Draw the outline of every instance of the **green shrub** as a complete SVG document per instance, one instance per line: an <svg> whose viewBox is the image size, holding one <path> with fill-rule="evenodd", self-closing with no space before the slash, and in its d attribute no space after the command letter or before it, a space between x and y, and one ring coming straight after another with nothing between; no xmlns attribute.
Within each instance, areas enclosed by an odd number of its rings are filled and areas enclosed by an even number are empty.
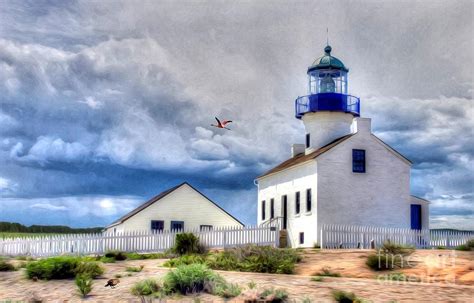
<svg viewBox="0 0 474 303"><path fill-rule="evenodd" d="M249 282L248 283L247 285L249 289L255 289L257 285L253 280Z"/></svg>
<svg viewBox="0 0 474 303"><path fill-rule="evenodd" d="M176 267L182 265L197 264L205 264L212 269L234 271L269 273L275 273L290 274L294 272L294 267L301 259L300 255L295 250L289 249L280 249L267 246L261 246L249 245L243 247L235 248L212 254L206 255L185 255L171 259L164 263L164 266L171 267Z"/></svg>
<svg viewBox="0 0 474 303"><path fill-rule="evenodd" d="M125 252L119 251L109 251L105 253L104 257L107 258L112 258L116 260L117 261L122 261L127 259L127 254Z"/></svg>
<svg viewBox="0 0 474 303"><path fill-rule="evenodd" d="M276 289L272 288L270 289L266 289L261 292L258 298L268 301L277 303L278 302L286 302L288 298L288 294L286 290L280 289Z"/></svg>
<svg viewBox="0 0 474 303"><path fill-rule="evenodd" d="M467 241L466 244L466 245L472 249L474 248L474 239L471 239Z"/></svg>
<svg viewBox="0 0 474 303"><path fill-rule="evenodd" d="M216 295L220 296L224 298L232 298L240 295L242 290L240 286L237 284L228 283L222 282L216 282L214 286L212 292L215 296Z"/></svg>
<svg viewBox="0 0 474 303"><path fill-rule="evenodd" d="M106 256L102 257L99 260L103 263L115 263L116 261L116 259L112 257L104 257Z"/></svg>
<svg viewBox="0 0 474 303"><path fill-rule="evenodd" d="M81 260L77 265L75 272L77 274L84 274L89 276L93 278L97 277L103 274L104 273L104 269L103 268L98 262L94 262L86 261Z"/></svg>
<svg viewBox="0 0 474 303"><path fill-rule="evenodd" d="M142 265L138 266L140 267L126 267L126 271L129 272L141 272L143 270L144 266Z"/></svg>
<svg viewBox="0 0 474 303"><path fill-rule="evenodd" d="M154 294L160 290L161 288L157 281L153 279L146 279L135 283L131 289L131 293L136 296L142 297L146 296L150 296Z"/></svg>
<svg viewBox="0 0 474 303"><path fill-rule="evenodd" d="M15 267L13 265L2 259L0 259L0 272L3 271L14 271L15 269Z"/></svg>
<svg viewBox="0 0 474 303"><path fill-rule="evenodd" d="M62 256L60 257L54 257L31 262L27 264L26 269L27 277L31 279L34 277L47 280L54 279L63 279L72 278L80 274L86 274L94 278L102 274L103 273L103 269L98 263L94 262L83 261L82 259L77 257Z"/></svg>
<svg viewBox="0 0 474 303"><path fill-rule="evenodd" d="M316 282L323 282L324 278L320 276L315 276L311 278L311 281Z"/></svg>
<svg viewBox="0 0 474 303"><path fill-rule="evenodd" d="M405 256L409 255L413 253L415 249L411 246L402 245L393 243L389 241L385 241L381 247L380 246L379 252L380 254L391 255L400 255Z"/></svg>
<svg viewBox="0 0 474 303"><path fill-rule="evenodd" d="M120 274L115 274L114 277L115 278L120 279L118 278L122 278L122 275Z"/></svg>
<svg viewBox="0 0 474 303"><path fill-rule="evenodd" d="M322 276L331 277L338 277L342 276L338 273L334 272L331 271L329 267L323 267L321 271L315 274L315 276L319 276L324 277Z"/></svg>
<svg viewBox="0 0 474 303"><path fill-rule="evenodd" d="M461 251L469 251L474 250L474 239L470 239L464 244L458 246L454 249Z"/></svg>
<svg viewBox="0 0 474 303"><path fill-rule="evenodd" d="M194 254L201 253L201 248L199 242L199 238L192 233L178 233L180 234L176 234L175 240L175 244L172 250L175 253L181 256L181 255L190 254Z"/></svg>
<svg viewBox="0 0 474 303"><path fill-rule="evenodd" d="M126 255L127 260L137 260L156 259L162 259L167 257L166 254L162 253L151 253L147 254L129 253L124 254Z"/></svg>
<svg viewBox="0 0 474 303"><path fill-rule="evenodd" d="M91 292L93 283L91 276L87 274L78 274L75 279L75 283L81 296L85 297Z"/></svg>
<svg viewBox="0 0 474 303"><path fill-rule="evenodd" d="M174 258L167 261L163 264L163 266L168 267L177 267L183 265L187 265L197 263L202 264L206 263L206 259L204 256L198 255L184 255L178 258Z"/></svg>
<svg viewBox="0 0 474 303"><path fill-rule="evenodd" d="M357 298L355 294L351 292L347 292L338 290L334 290L332 293L333 298L336 302L343 303L347 303L360 302L362 301L358 298Z"/></svg>
<svg viewBox="0 0 474 303"><path fill-rule="evenodd" d="M164 278L164 282L163 283L164 287L168 293L176 293L185 294L204 291L205 290L210 291L208 288L215 283L220 283L224 281L222 277L215 273L205 265L201 264L191 264L189 265L183 265L178 267L174 270L168 272Z"/></svg>

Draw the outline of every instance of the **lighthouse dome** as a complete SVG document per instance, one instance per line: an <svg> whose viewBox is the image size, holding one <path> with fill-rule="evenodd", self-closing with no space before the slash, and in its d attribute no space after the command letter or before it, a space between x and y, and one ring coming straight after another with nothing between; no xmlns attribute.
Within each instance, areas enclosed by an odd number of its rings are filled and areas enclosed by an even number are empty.
<svg viewBox="0 0 474 303"><path fill-rule="evenodd" d="M348 72L348 70L344 65L342 61L335 57L330 54L332 49L331 46L327 45L324 50L325 52L324 56L320 57L314 61L312 65L308 68L308 73L315 70L328 69L332 69L341 70L345 72Z"/></svg>

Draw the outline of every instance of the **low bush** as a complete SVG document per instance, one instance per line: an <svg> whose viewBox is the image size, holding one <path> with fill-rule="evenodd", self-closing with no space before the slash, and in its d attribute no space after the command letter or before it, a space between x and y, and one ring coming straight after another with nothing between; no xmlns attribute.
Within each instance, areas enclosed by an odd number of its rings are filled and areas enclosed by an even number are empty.
<svg viewBox="0 0 474 303"><path fill-rule="evenodd" d="M144 266L142 265L138 266L140 267L126 267L126 271L129 272L141 272L143 270Z"/></svg>
<svg viewBox="0 0 474 303"><path fill-rule="evenodd" d="M291 249L280 249L267 246L261 246L249 245L247 246L229 249L221 252L205 255L186 255L176 258L171 259L165 262L164 266L172 267L190 264L205 264L212 269L249 272L272 273L290 274L294 272L294 268L297 262L301 260L299 253Z"/></svg>
<svg viewBox="0 0 474 303"><path fill-rule="evenodd" d="M341 303L351 303L362 302L362 300L358 298L357 298L355 294L351 292L347 292L339 290L335 290L332 292L332 296L335 301Z"/></svg>
<svg viewBox="0 0 474 303"><path fill-rule="evenodd" d="M104 256L99 259L102 263L115 263L116 261L116 259L112 257L106 257Z"/></svg>
<svg viewBox="0 0 474 303"><path fill-rule="evenodd" d="M100 276L104 272L102 267L96 262L84 261L82 258L65 256L54 257L31 262L27 264L26 269L27 277L31 279L34 277L45 280L56 279L63 279L72 278L80 274L86 274L93 278Z"/></svg>
<svg viewBox="0 0 474 303"><path fill-rule="evenodd" d="M0 272L3 271L14 271L15 269L15 267L13 265L6 261L2 259L0 259Z"/></svg>
<svg viewBox="0 0 474 303"><path fill-rule="evenodd" d="M415 249L411 246L402 245L393 243L389 241L385 241L381 247L380 246L379 252L380 254L391 255L400 255L405 256L409 255L413 253Z"/></svg>
<svg viewBox="0 0 474 303"><path fill-rule="evenodd" d="M173 246L172 251L180 256L188 254L196 254L203 253L202 248L202 247L199 242L199 238L192 233L178 233L180 234L176 234L174 248Z"/></svg>
<svg viewBox="0 0 474 303"><path fill-rule="evenodd" d="M324 278L320 276L315 276L311 278L311 281L316 282L323 282L324 280Z"/></svg>
<svg viewBox="0 0 474 303"><path fill-rule="evenodd" d="M171 259L167 261L163 264L163 266L170 267L177 267L183 265L187 265L196 263L201 264L202 264L206 263L206 256L198 255L183 255L183 256L176 258Z"/></svg>
<svg viewBox="0 0 474 303"><path fill-rule="evenodd" d="M127 259L127 254L125 252L119 251L109 251L105 253L104 257L107 258L112 258L116 260L117 261L122 261Z"/></svg>
<svg viewBox="0 0 474 303"><path fill-rule="evenodd" d="M228 283L221 281L220 283L216 283L212 290L212 294L220 296L224 298L232 298L240 295L242 290L241 287L237 284Z"/></svg>
<svg viewBox="0 0 474 303"><path fill-rule="evenodd" d="M131 289L131 293L136 296L140 297L140 298L142 302L146 302L146 297L158 295L156 294L160 292L161 288L161 287L157 281L153 279L145 279L147 280L140 281L134 284L132 288Z"/></svg>
<svg viewBox="0 0 474 303"><path fill-rule="evenodd" d="M201 264L192 264L188 265L182 265L171 271L166 274L163 284L167 293L175 293L186 294L205 291L212 292L211 286L224 281L222 277L215 273L205 265Z"/></svg>
<svg viewBox="0 0 474 303"><path fill-rule="evenodd" d="M86 274L78 274L75 279L75 283L78 289L78 291L83 298L87 296L91 291L92 289L93 281L90 275Z"/></svg>
<svg viewBox="0 0 474 303"><path fill-rule="evenodd" d="M328 267L323 267L321 271L314 274L314 276L327 277L339 277L342 276L338 273L330 271L332 270Z"/></svg>
<svg viewBox="0 0 474 303"><path fill-rule="evenodd" d="M464 244L458 246L454 249L461 251L474 251L474 239L470 239Z"/></svg>
<svg viewBox="0 0 474 303"><path fill-rule="evenodd" d="M274 303L282 302L286 302L288 298L288 294L286 290L280 289L276 289L272 288L270 289L266 289L260 293L259 298L270 302L276 302Z"/></svg>
<svg viewBox="0 0 474 303"><path fill-rule="evenodd" d="M130 253L126 253L126 256L127 260L137 260L156 259L161 259L169 257L166 254L162 253L152 253L146 254Z"/></svg>

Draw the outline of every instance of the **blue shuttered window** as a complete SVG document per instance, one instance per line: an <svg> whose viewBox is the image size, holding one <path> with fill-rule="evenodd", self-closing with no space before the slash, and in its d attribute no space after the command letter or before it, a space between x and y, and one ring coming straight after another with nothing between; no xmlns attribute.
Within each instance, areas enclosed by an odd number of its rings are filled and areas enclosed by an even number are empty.
<svg viewBox="0 0 474 303"><path fill-rule="evenodd" d="M352 149L352 163L353 169L352 167L353 172L358 173L365 173L366 171L366 165L365 150L356 149Z"/></svg>

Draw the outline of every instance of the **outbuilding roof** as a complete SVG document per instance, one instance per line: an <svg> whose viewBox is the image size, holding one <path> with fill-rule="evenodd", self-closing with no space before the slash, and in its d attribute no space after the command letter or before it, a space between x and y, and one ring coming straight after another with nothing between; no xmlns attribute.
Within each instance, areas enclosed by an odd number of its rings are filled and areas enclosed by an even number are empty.
<svg viewBox="0 0 474 303"><path fill-rule="evenodd" d="M152 198L138 207L131 211L112 223L106 228L108 228L122 223L141 211L155 203L184 185L187 185L204 197L210 202L216 206L239 223L240 225L245 225L221 207L216 203L207 197L187 182L182 183L164 191L157 195Z"/></svg>

